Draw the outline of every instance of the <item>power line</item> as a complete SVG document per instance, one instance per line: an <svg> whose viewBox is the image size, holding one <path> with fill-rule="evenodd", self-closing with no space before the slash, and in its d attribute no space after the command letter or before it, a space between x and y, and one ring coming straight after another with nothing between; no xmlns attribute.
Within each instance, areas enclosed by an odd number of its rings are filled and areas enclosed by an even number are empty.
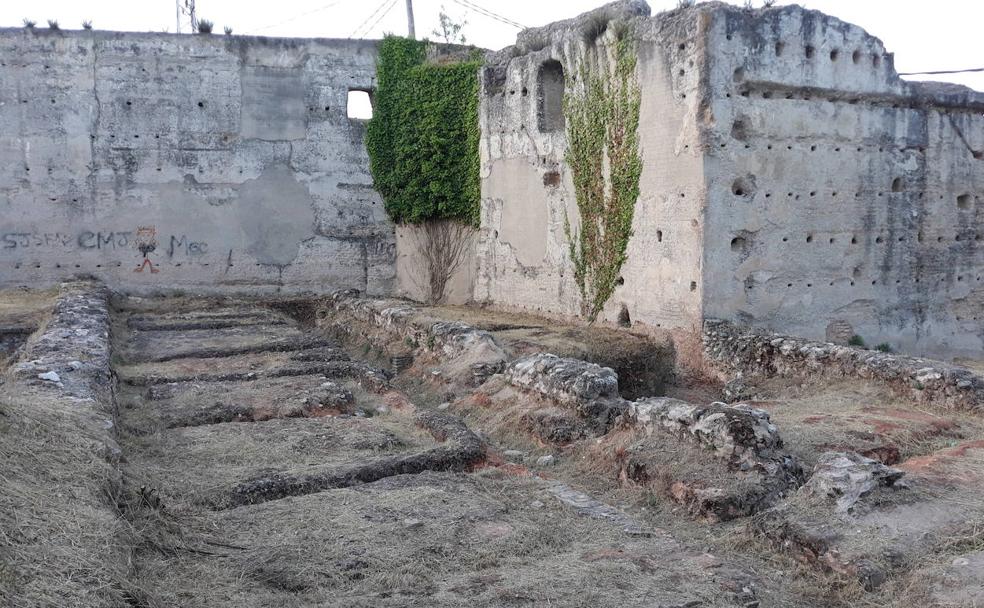
<svg viewBox="0 0 984 608"><path fill-rule="evenodd" d="M350 38L356 38L359 32L375 17L389 4L385 11L369 26L364 30L364 34L368 33L393 7L397 0L383 0L377 7L362 23L358 25L350 36Z"/></svg>
<svg viewBox="0 0 984 608"><path fill-rule="evenodd" d="M517 22L485 8L474 3L469 0L452 0L456 3L472 11L508 25L521 29L526 29L525 26Z"/></svg>
<svg viewBox="0 0 984 608"><path fill-rule="evenodd" d="M380 21L388 15L396 5L398 2L398 0L394 0L385 11L367 28L363 34L363 36L367 35L378 25Z"/></svg>
<svg viewBox="0 0 984 608"><path fill-rule="evenodd" d="M952 70L931 71L921 72L899 73L900 76L925 75L957 74L962 73L984 72L984 68L970 68L972 69Z"/></svg>
<svg viewBox="0 0 984 608"><path fill-rule="evenodd" d="M273 28L296 20L331 8L343 2L345 0L335 0L335 1L305 12L293 16L279 22L253 29L245 33L251 33L265 30Z"/></svg>

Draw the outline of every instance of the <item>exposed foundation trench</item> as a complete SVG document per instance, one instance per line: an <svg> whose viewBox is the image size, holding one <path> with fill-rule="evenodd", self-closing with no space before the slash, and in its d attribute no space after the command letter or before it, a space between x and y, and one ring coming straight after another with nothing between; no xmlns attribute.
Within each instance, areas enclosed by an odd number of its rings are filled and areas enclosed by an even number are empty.
<svg viewBox="0 0 984 608"><path fill-rule="evenodd" d="M269 307L235 300L198 308L194 302L120 299L113 315L115 371L120 380L118 422L125 459L125 516L137 533L132 576L136 589L129 592L130 606L253 606L281 604L304 606L459 605L462 601L495 607L512 595L544 598L560 605L649 605L649 598L662 597L670 606L695 601L695 589L676 589L666 577L693 569L697 554L661 532L577 489L512 469L455 413L431 400L432 388L416 390L414 369L395 380L390 357L366 344L344 343L281 312L286 310L306 320L314 308L281 303ZM612 577L597 590L557 589L553 581L574 571L593 575L622 567L604 552L590 559L582 557L607 546L647 556L658 547L673 557L672 566L636 559L649 578L626 590ZM465 384L442 384L466 396L477 378L503 370L496 361L468 360ZM696 586L714 605L735 606L735 593L709 581ZM446 324L441 339L469 345L470 335L454 324ZM528 578L531 570L558 574Z"/></svg>

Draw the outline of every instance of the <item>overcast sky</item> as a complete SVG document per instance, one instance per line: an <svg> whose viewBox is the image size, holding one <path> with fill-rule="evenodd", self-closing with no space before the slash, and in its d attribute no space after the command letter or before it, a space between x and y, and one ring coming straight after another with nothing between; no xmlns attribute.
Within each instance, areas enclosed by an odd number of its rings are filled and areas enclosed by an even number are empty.
<svg viewBox="0 0 984 608"><path fill-rule="evenodd" d="M798 3L824 11L866 28L870 33L881 38L896 57L896 65L900 72L984 68L984 38L979 31L984 19L984 3L979 0L935 0L931 2L908 0L805 0ZM215 22L217 33L227 24L238 34L313 37L379 37L386 32L406 34L405 0L197 0L198 16ZM97 29L176 32L175 0L30 0L23 2L0 0L0 26L19 26L26 17L42 25L49 19L57 19L63 29L79 28L83 19L91 19ZM415 0L418 37L428 36L437 24L437 16L443 5L453 18L467 21L464 33L470 43L489 48L500 48L513 43L517 29L461 5L469 3L491 10L525 26L535 26L570 17L605 3L599 0ZM953 81L984 90L984 73L932 77ZM655 12L676 6L676 0L648 0Z"/></svg>

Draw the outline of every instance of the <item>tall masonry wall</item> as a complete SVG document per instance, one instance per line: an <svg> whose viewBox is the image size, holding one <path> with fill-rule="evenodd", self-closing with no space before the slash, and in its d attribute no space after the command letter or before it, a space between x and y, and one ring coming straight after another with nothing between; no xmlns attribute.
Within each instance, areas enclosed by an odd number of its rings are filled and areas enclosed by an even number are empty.
<svg viewBox="0 0 984 608"><path fill-rule="evenodd" d="M644 165L628 254L619 285L599 318L614 322L625 318L654 327L694 329L701 323L704 184L698 125L698 92L702 49L693 33L704 28L697 11L680 11L649 18L649 8L644 2L630 1L607 6L578 18L522 32L516 45L492 56L482 74L480 122L482 131L482 211L475 299L498 306L563 315L578 315L580 299L569 254L565 217L577 228L578 213L569 169L564 160L567 144L561 109L564 83L589 47L606 49L612 44L611 31L594 38L613 19L626 20L639 40L637 73L641 92L640 145Z"/></svg>
<svg viewBox="0 0 984 608"><path fill-rule="evenodd" d="M49 284L77 274L94 275L112 285L135 291L177 287L206 290L299 291L356 288L375 294L389 294L395 275L395 235L369 174L363 123L346 117L348 90L369 90L374 86L376 47L371 41L269 39L252 37L3 29L0 36L0 286Z"/></svg>
<svg viewBox="0 0 984 608"><path fill-rule="evenodd" d="M704 248L703 298L705 316L734 320L801 337L845 341L857 333L871 345L887 342L910 353L951 355L981 353L984 340L984 95L955 85L907 83L899 78L882 43L861 29L818 12L789 7L751 12L719 5L711 9L707 32L709 121L704 121L706 148L705 166L708 194Z"/></svg>

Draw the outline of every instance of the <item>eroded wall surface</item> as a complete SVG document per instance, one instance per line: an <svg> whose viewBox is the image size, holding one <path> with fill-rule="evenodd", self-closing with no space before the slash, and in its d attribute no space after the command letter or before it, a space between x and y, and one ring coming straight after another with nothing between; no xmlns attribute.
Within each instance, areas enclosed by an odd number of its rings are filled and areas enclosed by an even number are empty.
<svg viewBox="0 0 984 608"><path fill-rule="evenodd" d="M640 146L644 164L627 261L622 270L622 280L599 318L614 322L626 319L656 327L698 329L701 316L702 213L704 190L701 152L698 145L698 84L703 51L694 34L702 26L696 11L680 11L647 19L648 8L641 2L623 2L579 18L523 32L516 45L494 56L482 73L482 227L478 249L479 270L475 290L475 300L497 306L564 315L579 315L581 298L574 280L565 218L576 232L579 220L572 179L565 159L567 136L552 114L544 117L543 106L550 107L551 81L542 74L559 63L568 79L592 44L604 48L613 43L607 24L622 20L639 40L637 74L642 96L640 115Z"/></svg>
<svg viewBox="0 0 984 608"><path fill-rule="evenodd" d="M984 344L984 159L984 95L952 85L923 85L900 80L882 43L859 28L823 14L792 7L758 12L721 7L713 10L708 35L711 121L706 121L708 200L704 269L704 307L707 316L735 320L789 334L843 342L857 333L870 345L886 342L907 352L948 355L980 352Z"/></svg>
<svg viewBox="0 0 984 608"><path fill-rule="evenodd" d="M395 236L378 194L373 190L364 143L365 123L347 118L346 103L349 90L374 87L376 52L375 43L343 40L301 40L246 37L0 29L0 259L0 285L42 285L83 273L136 292L178 287L206 291L323 291L352 287L377 294L390 293L395 275Z"/></svg>

